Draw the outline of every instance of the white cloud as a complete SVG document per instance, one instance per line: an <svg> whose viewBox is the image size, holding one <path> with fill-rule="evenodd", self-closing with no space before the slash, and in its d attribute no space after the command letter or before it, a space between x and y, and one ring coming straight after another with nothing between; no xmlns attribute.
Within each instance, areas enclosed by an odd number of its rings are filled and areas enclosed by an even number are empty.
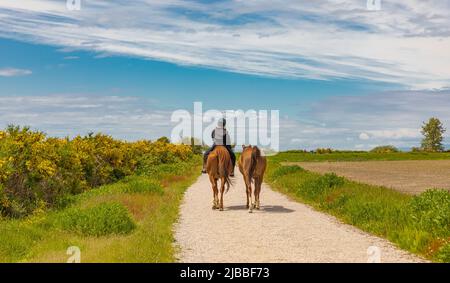
<svg viewBox="0 0 450 283"><path fill-rule="evenodd" d="M136 97L102 96L48 95L50 96L0 96L0 127L4 128L10 124L25 126L30 126L35 129L44 131L53 136L71 136L93 132L101 132L112 135L117 138L129 140L144 139L152 139L162 136L170 136L170 130L172 126L170 119L171 111L160 109L157 102L147 99Z"/></svg>
<svg viewBox="0 0 450 283"><path fill-rule="evenodd" d="M309 118L305 120L298 120L284 116L280 119L280 148L285 149L312 149L327 147L342 149L370 149L378 145L392 145L403 148L404 147L420 146L420 128L423 122L434 116L439 118L448 129L450 125L450 90L437 92L389 92L363 96L344 96L327 98L311 105L309 112L302 114L300 118ZM160 108L158 102L141 97L77 95L52 95L48 96L0 96L0 129L9 124L28 125L56 136L71 136L91 132L103 132L122 139L132 140L146 138L153 139L162 136L170 136L174 124L170 120L173 109Z"/></svg>
<svg viewBox="0 0 450 283"><path fill-rule="evenodd" d="M396 128L398 129L388 130L369 130L365 132L360 133L359 138L361 140L368 140L372 138L375 139L388 139L392 140L411 139L417 139L421 137L421 134L419 128Z"/></svg>
<svg viewBox="0 0 450 283"><path fill-rule="evenodd" d="M406 147L419 146L421 137L420 129L423 122L432 117L438 117L446 127L450 127L450 90L433 92L425 91L395 92L386 92L369 95L329 97L313 104L308 112L301 114L308 117L308 122L290 121L290 128L281 132L281 136L291 139L300 138L305 139L302 146L309 149L319 147L333 147L343 149L350 149L356 146L368 149L376 145L385 145L389 144L400 147ZM450 144L448 133L446 142ZM350 138L357 137L357 141Z"/></svg>
<svg viewBox="0 0 450 283"><path fill-rule="evenodd" d="M370 138L370 136L366 133L362 133L359 135L359 139L364 140L369 140Z"/></svg>
<svg viewBox="0 0 450 283"><path fill-rule="evenodd" d="M306 142L307 140L299 138L292 138L290 142L294 144L300 144Z"/></svg>
<svg viewBox="0 0 450 283"><path fill-rule="evenodd" d="M0 68L0 77L9 77L24 76L32 74L32 72L31 70L12 68Z"/></svg>
<svg viewBox="0 0 450 283"><path fill-rule="evenodd" d="M83 0L82 11L68 11L65 7L65 1L37 0L2 0L0 4L0 36L55 45L77 49L93 50L103 54L122 54L167 61L181 64L205 66L238 72L281 77L320 79L326 80L339 78L364 79L400 84L413 89L445 88L450 86L450 19L450 0L439 0L383 1L383 11L375 12L366 10L366 1L358 0L324 1L287 1L277 0L245 1L215 1L210 3L178 0L155 1L137 0L132 2Z"/></svg>
<svg viewBox="0 0 450 283"><path fill-rule="evenodd" d="M406 128L398 128L400 129L390 130L376 130L368 131L372 137L376 138L387 139L395 139L412 138L417 139L415 138L420 138L421 134L420 135L420 130L417 128L410 129ZM371 138L367 134L367 139Z"/></svg>

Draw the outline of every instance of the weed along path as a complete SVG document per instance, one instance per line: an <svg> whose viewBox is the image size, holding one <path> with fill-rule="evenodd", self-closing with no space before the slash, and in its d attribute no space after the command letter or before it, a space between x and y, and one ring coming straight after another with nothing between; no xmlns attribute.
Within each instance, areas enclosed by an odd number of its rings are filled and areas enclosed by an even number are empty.
<svg viewBox="0 0 450 283"><path fill-rule="evenodd" d="M245 191L242 177L237 170L234 185L224 197L224 211L212 210L212 194L210 185L207 175L203 175L186 191L183 202L180 208L180 217L178 222L175 226L175 244L178 249L177 259L181 262L361 262L376 261L379 254L382 262L419 262L423 260L397 248L384 239L369 235L351 226L338 222L335 218L316 211L305 205L290 200L285 196L270 189L268 185L264 184L261 193L261 209L249 214L245 206Z"/></svg>

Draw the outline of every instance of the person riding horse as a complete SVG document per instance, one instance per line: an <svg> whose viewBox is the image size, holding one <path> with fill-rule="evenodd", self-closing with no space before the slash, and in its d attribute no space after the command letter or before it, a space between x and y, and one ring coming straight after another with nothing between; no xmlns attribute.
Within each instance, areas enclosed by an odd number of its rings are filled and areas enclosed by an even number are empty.
<svg viewBox="0 0 450 283"><path fill-rule="evenodd" d="M207 150L204 154L203 159L203 166L202 173L206 174L206 162L208 158L208 155L213 151L216 146L221 145L225 146L229 153L231 158L233 169L232 173L229 175L234 178L234 169L236 161L236 157L232 149L230 136L225 128L226 124L226 120L223 118L218 121L218 125L217 126L212 132L211 136L214 142L211 148Z"/></svg>

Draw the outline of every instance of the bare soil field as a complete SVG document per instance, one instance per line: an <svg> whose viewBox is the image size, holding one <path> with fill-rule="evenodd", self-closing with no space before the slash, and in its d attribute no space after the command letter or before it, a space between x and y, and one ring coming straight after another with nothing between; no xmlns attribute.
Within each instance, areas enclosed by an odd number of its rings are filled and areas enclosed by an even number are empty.
<svg viewBox="0 0 450 283"><path fill-rule="evenodd" d="M430 188L438 188L450 190L450 160L409 160L407 161L369 161L347 162L286 162L285 165L298 165L310 171L321 173L333 172L338 175L346 177L351 180L369 184L383 186L397 190L409 194L418 194Z"/></svg>

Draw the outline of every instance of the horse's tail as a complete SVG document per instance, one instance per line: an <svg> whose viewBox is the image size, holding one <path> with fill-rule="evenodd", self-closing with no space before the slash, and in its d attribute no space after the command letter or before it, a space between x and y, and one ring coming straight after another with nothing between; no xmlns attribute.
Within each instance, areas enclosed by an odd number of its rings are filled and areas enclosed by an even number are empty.
<svg viewBox="0 0 450 283"><path fill-rule="evenodd" d="M228 167L232 167L231 157L226 149L225 150L220 153L222 154L219 154L218 159L219 175L224 178L224 180L226 188L226 192L228 192L231 185L233 185L232 180L230 179Z"/></svg>
<svg viewBox="0 0 450 283"><path fill-rule="evenodd" d="M258 160L261 156L261 152L259 148L257 146L253 146L252 149L250 165L249 172L249 178L251 182L253 180L253 176L255 172Z"/></svg>
<svg viewBox="0 0 450 283"><path fill-rule="evenodd" d="M226 187L226 188L225 192L227 193L228 192L231 185L233 185L232 180L231 180L229 175L227 174L224 178L225 183Z"/></svg>

